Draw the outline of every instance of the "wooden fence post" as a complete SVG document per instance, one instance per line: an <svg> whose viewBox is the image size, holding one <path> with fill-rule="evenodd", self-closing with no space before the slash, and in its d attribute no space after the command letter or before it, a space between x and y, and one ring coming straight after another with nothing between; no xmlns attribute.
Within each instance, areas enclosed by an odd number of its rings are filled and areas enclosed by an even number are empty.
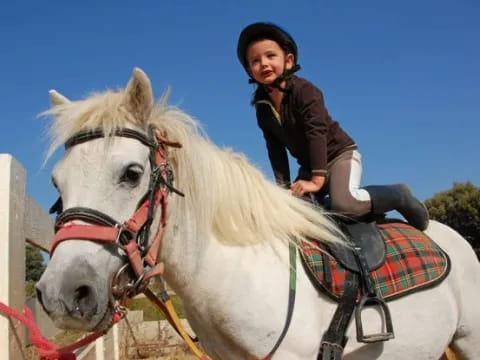
<svg viewBox="0 0 480 360"><path fill-rule="evenodd" d="M26 170L9 154L0 154L0 301L14 308L18 311L22 311L25 301L25 246L24 215L26 192ZM2 359L15 360L24 358L24 349L25 329L18 321L9 319L0 315L0 347L2 354Z"/></svg>
<svg viewBox="0 0 480 360"><path fill-rule="evenodd" d="M22 165L9 154L0 154L0 301L20 312L21 312L26 304L25 293L25 240L48 251L54 235L53 228L53 218L31 198L26 194L26 172ZM0 360L26 360L25 349L25 327L16 320L12 320L0 314ZM118 328L115 324L113 332L113 341L109 341L109 350L105 352L105 338L100 338L95 343L96 360L103 360L106 354L108 358L119 359L118 338ZM51 322L41 317L43 310L38 306L33 306L35 318L41 322L37 323L42 333L48 337L57 331ZM91 352L85 349L86 357Z"/></svg>

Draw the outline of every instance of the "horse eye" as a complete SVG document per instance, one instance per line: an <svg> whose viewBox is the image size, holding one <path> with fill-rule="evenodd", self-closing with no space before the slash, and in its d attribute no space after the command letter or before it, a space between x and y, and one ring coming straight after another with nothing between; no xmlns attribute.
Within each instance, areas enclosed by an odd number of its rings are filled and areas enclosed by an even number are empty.
<svg viewBox="0 0 480 360"><path fill-rule="evenodd" d="M144 171L143 167L139 165L129 165L125 170L120 180L121 183L126 183L132 186L136 186L139 183Z"/></svg>

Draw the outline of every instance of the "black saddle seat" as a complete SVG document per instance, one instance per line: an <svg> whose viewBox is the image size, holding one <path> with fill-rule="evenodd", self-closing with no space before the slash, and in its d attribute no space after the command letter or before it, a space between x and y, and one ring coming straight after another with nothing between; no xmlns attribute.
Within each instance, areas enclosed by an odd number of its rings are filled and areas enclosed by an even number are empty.
<svg viewBox="0 0 480 360"><path fill-rule="evenodd" d="M360 222L344 220L336 216L335 220L346 236L350 246L344 246L340 244L328 244L328 247L334 257L347 269L356 273L360 273L364 271L369 272L373 271L380 267L385 262L386 250L386 246L384 240L379 232L375 222ZM364 263L361 265L365 268L360 270L357 254L361 253Z"/></svg>

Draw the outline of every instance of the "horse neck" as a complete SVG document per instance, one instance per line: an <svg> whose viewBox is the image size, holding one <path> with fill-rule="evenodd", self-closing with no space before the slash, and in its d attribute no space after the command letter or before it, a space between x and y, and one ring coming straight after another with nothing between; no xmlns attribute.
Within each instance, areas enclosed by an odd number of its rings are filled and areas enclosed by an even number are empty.
<svg viewBox="0 0 480 360"><path fill-rule="evenodd" d="M165 277L170 287L178 294L184 293L194 282L195 275L203 261L204 257L205 248L209 242L207 237L202 236L196 230L196 225L193 214L184 211L177 206L180 199L172 198L169 205L169 215L165 235L161 247L159 260L165 264Z"/></svg>
<svg viewBox="0 0 480 360"><path fill-rule="evenodd" d="M181 151L182 157L174 160L174 171L179 189L185 192L185 198L180 198L173 194L169 197L168 223L164 241L160 253L160 259L165 263L166 281L182 298L193 294L201 281L204 289L216 291L215 285L212 281L212 274L236 270L232 263L242 262L254 265L258 257L279 256L274 248L288 249L283 242L270 241L265 239L268 235L258 237L264 240L263 244L250 245L239 241L232 241L233 232L239 230L234 227L224 227L219 234L217 226L229 220L227 211L238 211L239 203L236 198L240 189L232 189L232 185L225 181L225 176L243 178L246 174L242 171L245 161L227 151L223 151L200 139L193 138ZM236 234L237 238L246 238L247 230L242 228L240 235ZM288 253L282 261L281 265L288 269ZM233 162L233 166L220 166L226 162ZM230 217L234 218L240 214L234 212ZM249 236L254 237L250 229ZM248 201L243 200L244 207ZM220 211L218 204L223 205ZM227 236L230 230L232 237ZM226 174L227 170L234 173ZM226 237L219 240L218 236Z"/></svg>
<svg viewBox="0 0 480 360"><path fill-rule="evenodd" d="M165 263L165 278L170 287L187 303L196 303L195 297L204 297L206 292L216 296L218 280L221 274L228 276L236 275L237 270L248 272L267 260L270 265L274 261L280 268L288 269L288 247L281 243L277 244L268 243L239 246L225 244L213 234L199 231L195 222L195 215L182 207L177 207L178 202L182 200L178 198L171 202L172 208L169 212L169 220L159 259ZM246 273L238 276L247 276L257 277L256 275Z"/></svg>

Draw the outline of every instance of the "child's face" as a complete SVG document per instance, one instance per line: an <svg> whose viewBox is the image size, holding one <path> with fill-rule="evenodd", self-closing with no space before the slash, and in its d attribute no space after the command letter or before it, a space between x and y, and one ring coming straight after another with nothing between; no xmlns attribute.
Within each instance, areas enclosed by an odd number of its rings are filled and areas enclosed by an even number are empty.
<svg viewBox="0 0 480 360"><path fill-rule="evenodd" d="M277 78L283 74L284 70L288 70L292 68L294 64L294 56L290 53L285 55L285 51L279 46L277 42L270 40L259 40L250 45L247 50L247 58L250 74L255 81L264 85L271 85Z"/></svg>

